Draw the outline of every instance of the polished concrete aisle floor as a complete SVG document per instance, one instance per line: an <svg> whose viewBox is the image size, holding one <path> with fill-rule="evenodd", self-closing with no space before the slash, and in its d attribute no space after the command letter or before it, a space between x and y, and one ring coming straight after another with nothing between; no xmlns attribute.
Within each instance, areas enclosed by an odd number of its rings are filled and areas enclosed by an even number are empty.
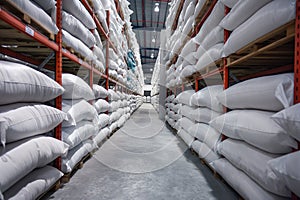
<svg viewBox="0 0 300 200"><path fill-rule="evenodd" d="M60 189L46 198L48 199L64 199L68 200L81 199L105 200L109 199L120 200L182 200L201 199L205 200L214 199L238 199L237 194L230 188L219 180L215 178L209 169L205 166L201 164L199 158L190 152L185 144L166 127L164 122L158 119L158 115L151 104L143 104L132 116L121 129L116 132L111 138L104 143L91 159L87 161L82 169L78 170L71 180Z"/></svg>

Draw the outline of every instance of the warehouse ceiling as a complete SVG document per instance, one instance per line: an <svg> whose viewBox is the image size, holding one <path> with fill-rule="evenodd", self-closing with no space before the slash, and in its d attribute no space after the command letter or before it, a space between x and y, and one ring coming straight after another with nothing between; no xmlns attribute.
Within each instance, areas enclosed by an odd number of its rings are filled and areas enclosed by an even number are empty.
<svg viewBox="0 0 300 200"><path fill-rule="evenodd" d="M129 8L135 12L131 15L131 19L133 30L136 35L137 40L138 44L139 42L141 59L144 73L145 80L145 84L150 84L153 70L154 66L158 53L160 45L160 31L165 28L165 22L169 8L169 4L168 3L172 0L128 0L130 3Z"/></svg>

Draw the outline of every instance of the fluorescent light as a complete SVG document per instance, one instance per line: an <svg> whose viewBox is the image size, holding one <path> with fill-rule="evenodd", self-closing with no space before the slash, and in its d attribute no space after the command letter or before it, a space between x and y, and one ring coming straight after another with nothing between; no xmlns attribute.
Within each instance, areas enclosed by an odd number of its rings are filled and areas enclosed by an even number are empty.
<svg viewBox="0 0 300 200"><path fill-rule="evenodd" d="M154 53L151 53L150 57L153 59L154 57Z"/></svg>
<svg viewBox="0 0 300 200"><path fill-rule="evenodd" d="M154 42L156 41L154 37L152 40L153 43L156 43Z"/></svg>
<svg viewBox="0 0 300 200"><path fill-rule="evenodd" d="M150 72L154 71L152 70L154 69L150 68Z"/></svg>
<svg viewBox="0 0 300 200"><path fill-rule="evenodd" d="M159 12L159 3L155 3L154 13L155 12Z"/></svg>

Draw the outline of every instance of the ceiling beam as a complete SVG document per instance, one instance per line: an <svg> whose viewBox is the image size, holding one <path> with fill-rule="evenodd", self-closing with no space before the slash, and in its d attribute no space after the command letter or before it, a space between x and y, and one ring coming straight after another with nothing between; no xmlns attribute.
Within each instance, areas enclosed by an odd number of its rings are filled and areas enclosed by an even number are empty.
<svg viewBox="0 0 300 200"><path fill-rule="evenodd" d="M156 28L150 27L149 26L147 27L135 25L132 25L132 29L137 30L141 30L152 31L156 30L154 31L159 32L163 29L164 29L164 27L160 27Z"/></svg>
<svg viewBox="0 0 300 200"><path fill-rule="evenodd" d="M159 51L159 48L145 47L140 47L140 50L150 50Z"/></svg>

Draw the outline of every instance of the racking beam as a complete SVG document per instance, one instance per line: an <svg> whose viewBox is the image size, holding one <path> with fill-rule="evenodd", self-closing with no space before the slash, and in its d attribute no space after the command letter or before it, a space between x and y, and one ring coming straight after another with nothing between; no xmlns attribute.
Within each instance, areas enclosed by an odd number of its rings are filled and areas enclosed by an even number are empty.
<svg viewBox="0 0 300 200"><path fill-rule="evenodd" d="M26 25L14 16L8 12L1 8L0 9L0 19L2 20L16 29L21 32L25 34L44 45L55 51L58 51L58 44L49 40L48 37L47 37L30 27L31 26Z"/></svg>

